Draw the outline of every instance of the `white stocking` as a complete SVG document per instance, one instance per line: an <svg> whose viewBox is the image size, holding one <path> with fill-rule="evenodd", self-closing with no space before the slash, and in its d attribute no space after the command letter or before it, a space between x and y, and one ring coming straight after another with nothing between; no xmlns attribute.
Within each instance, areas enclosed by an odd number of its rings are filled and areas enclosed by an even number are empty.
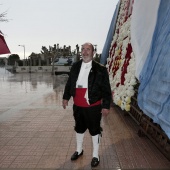
<svg viewBox="0 0 170 170"><path fill-rule="evenodd" d="M83 143L84 133L83 134L79 133L76 133L77 149L76 151L80 154L82 151L82 147Z"/></svg>
<svg viewBox="0 0 170 170"><path fill-rule="evenodd" d="M99 135L92 136L93 148L93 157L94 157L98 158L99 161L99 156L98 154L100 141L100 135L98 134Z"/></svg>

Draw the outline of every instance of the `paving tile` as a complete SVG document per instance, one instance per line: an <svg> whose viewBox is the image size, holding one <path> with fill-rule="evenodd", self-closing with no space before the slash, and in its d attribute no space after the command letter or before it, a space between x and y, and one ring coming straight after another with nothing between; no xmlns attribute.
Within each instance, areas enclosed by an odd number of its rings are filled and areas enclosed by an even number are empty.
<svg viewBox="0 0 170 170"><path fill-rule="evenodd" d="M4 155L0 155L0 162L4 161L2 160L5 159L6 156Z"/></svg>
<svg viewBox="0 0 170 170"><path fill-rule="evenodd" d="M30 155L32 156L19 156L13 161L9 167L10 168L35 168L37 165L41 157L40 156L36 156Z"/></svg>
<svg viewBox="0 0 170 170"><path fill-rule="evenodd" d="M16 156L6 156L1 160L0 164L0 168L9 168L11 164L16 158Z"/></svg>
<svg viewBox="0 0 170 170"><path fill-rule="evenodd" d="M64 160L59 159L61 158L57 156L42 156L39 162L36 167L37 168L57 168L55 169L59 168L58 169L63 167L63 163L65 162L65 158Z"/></svg>
<svg viewBox="0 0 170 170"><path fill-rule="evenodd" d="M48 144L52 139L50 138L39 138L35 137L37 138L31 138L29 142L26 144L32 146L32 145L43 146L47 146Z"/></svg>
<svg viewBox="0 0 170 170"><path fill-rule="evenodd" d="M0 138L10 138L14 137L17 133L17 132L10 131L9 128L8 130L1 132L0 133Z"/></svg>
<svg viewBox="0 0 170 170"><path fill-rule="evenodd" d="M83 144L84 154L76 161L71 161L70 158L75 151L76 147L74 127L74 120L72 110L72 98L67 109L63 109L61 105L64 86L61 84L54 89L52 84L49 83L49 86L45 86L41 87L41 84L37 84L38 88L36 90L39 92L33 91L29 91L27 95L30 97L27 101L24 93L21 95L19 100L17 101L16 93L12 95L7 90L5 95L4 92L0 91L0 95L4 94L3 99L8 100L9 105L5 104L5 102L0 101L0 105L4 107L0 109L0 168L27 169L56 169L79 169L84 170L91 169L92 149L92 140L88 131L85 132L84 142ZM103 130L99 152L100 158L100 165L95 169L113 169L111 170L132 169L167 169L170 167L170 161L165 158L165 157L147 137L139 137L137 133L139 127L132 119L130 116L126 116L116 107L111 107L110 114L106 118L104 117L101 122ZM13 107L15 107L15 112L4 121L1 121L1 115L11 110L14 112ZM47 75L45 76L49 82L53 83L51 76ZM25 101L25 106L19 107L22 100ZM34 93L40 97L36 100L33 99L36 97ZM34 79L35 74L31 77ZM44 92L45 88L48 92ZM17 87L15 87L15 88L17 92Z"/></svg>
<svg viewBox="0 0 170 170"><path fill-rule="evenodd" d="M34 133L34 137L39 138L49 138L53 137L55 132L51 131L53 132L49 131L51 132L41 131L43 132L37 131L39 132Z"/></svg>
<svg viewBox="0 0 170 170"><path fill-rule="evenodd" d="M47 146L43 154L43 156L59 156L60 154L58 145L57 147L55 146L50 146L52 145L48 146Z"/></svg>
<svg viewBox="0 0 170 170"><path fill-rule="evenodd" d="M36 134L36 132L35 131L31 132L33 131L20 131L16 133L15 137L18 138L31 138L35 136Z"/></svg>
<svg viewBox="0 0 170 170"><path fill-rule="evenodd" d="M14 146L12 145L18 146L23 145L27 145L31 139L32 138L14 138L16 137L12 138L9 142L6 143L7 146Z"/></svg>
<svg viewBox="0 0 170 170"><path fill-rule="evenodd" d="M4 146L4 147L0 149L0 155L6 155L15 156L19 155L20 151L21 152L24 147L25 146L9 146L8 145Z"/></svg>
<svg viewBox="0 0 170 170"><path fill-rule="evenodd" d="M22 149L22 150L19 155L32 156L30 155L37 156L42 156L46 148L46 146L44 145L28 145L26 146Z"/></svg>

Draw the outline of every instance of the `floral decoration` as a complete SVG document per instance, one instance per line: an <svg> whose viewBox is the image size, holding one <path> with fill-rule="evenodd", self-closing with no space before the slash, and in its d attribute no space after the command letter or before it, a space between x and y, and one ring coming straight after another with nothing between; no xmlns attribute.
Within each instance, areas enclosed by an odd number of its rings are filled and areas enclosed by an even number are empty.
<svg viewBox="0 0 170 170"><path fill-rule="evenodd" d="M107 59L107 63L106 67L107 67L109 72L109 76L112 92L113 102L117 105L123 110L130 111L130 106L131 98L135 93L134 86L135 86L137 82L135 76L135 57L133 52L132 49L130 41L131 38L130 33L130 25L131 17L129 14L129 0L122 0L121 3L117 20L115 33L113 37L113 38L109 52L109 56Z"/></svg>

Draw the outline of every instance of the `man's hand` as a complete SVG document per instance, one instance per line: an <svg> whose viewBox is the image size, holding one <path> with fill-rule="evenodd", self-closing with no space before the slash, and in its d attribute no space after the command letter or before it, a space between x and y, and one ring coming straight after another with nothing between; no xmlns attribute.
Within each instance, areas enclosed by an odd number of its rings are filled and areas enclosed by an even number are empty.
<svg viewBox="0 0 170 170"><path fill-rule="evenodd" d="M65 110L67 105L68 107L68 100L63 99L62 104L62 105Z"/></svg>
<svg viewBox="0 0 170 170"><path fill-rule="evenodd" d="M105 109L103 108L101 112L103 116L107 116L108 115L110 110L109 109Z"/></svg>

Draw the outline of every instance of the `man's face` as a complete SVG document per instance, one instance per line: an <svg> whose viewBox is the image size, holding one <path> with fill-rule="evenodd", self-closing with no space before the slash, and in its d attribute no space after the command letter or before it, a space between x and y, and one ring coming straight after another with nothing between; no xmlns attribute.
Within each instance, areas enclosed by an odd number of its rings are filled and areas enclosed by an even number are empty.
<svg viewBox="0 0 170 170"><path fill-rule="evenodd" d="M81 54L82 54L82 58L85 63L90 62L93 58L94 53L93 50L92 45L89 43L84 43L86 44L82 45Z"/></svg>

